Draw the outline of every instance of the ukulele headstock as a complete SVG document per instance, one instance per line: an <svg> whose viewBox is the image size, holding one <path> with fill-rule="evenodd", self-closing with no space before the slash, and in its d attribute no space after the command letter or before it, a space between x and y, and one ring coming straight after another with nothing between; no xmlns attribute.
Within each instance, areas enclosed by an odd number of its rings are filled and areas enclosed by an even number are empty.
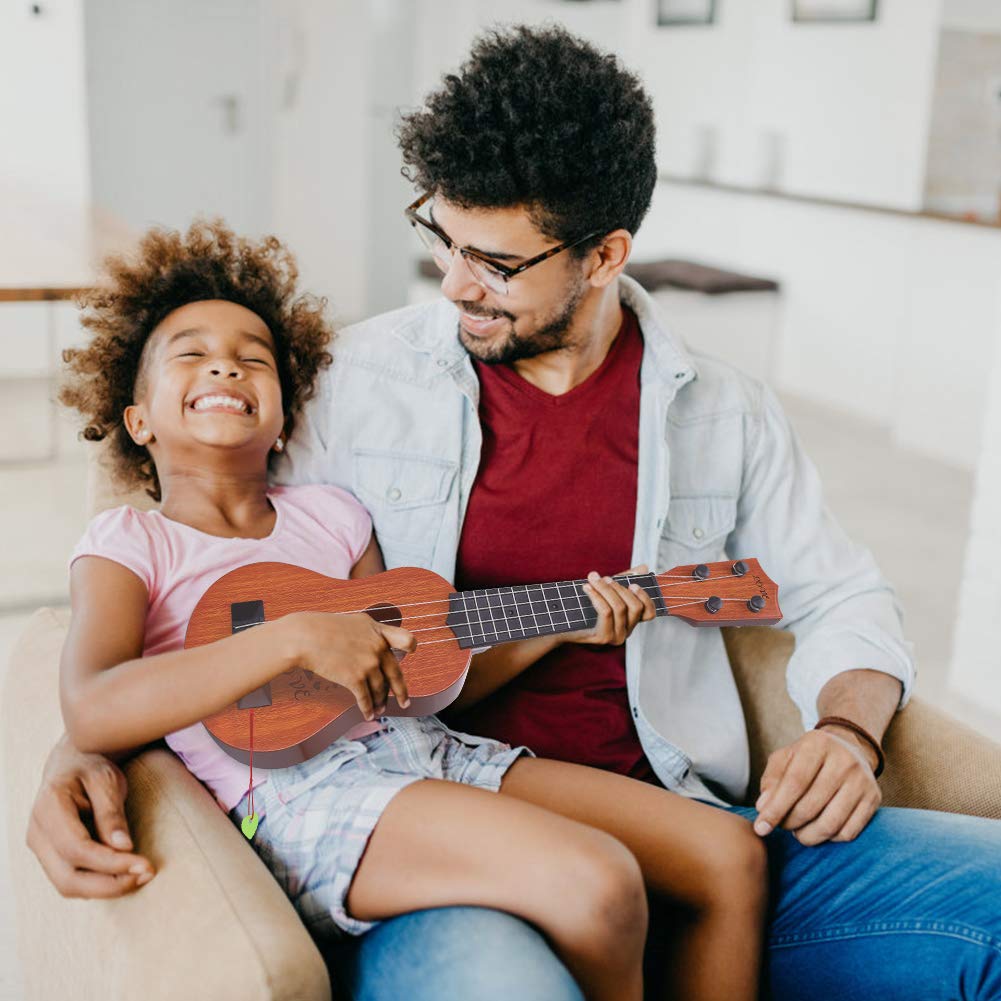
<svg viewBox="0 0 1001 1001"><path fill-rule="evenodd" d="M773 625L781 620L782 615L778 600L778 587L762 569L757 559L748 558L703 564L681 565L655 576L663 597L663 607L666 614L679 617L696 626Z"/></svg>

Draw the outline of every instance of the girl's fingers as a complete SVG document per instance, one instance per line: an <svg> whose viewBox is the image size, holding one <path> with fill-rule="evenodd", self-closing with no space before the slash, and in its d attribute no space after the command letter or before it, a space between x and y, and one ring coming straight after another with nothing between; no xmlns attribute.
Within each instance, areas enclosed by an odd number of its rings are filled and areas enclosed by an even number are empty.
<svg viewBox="0 0 1001 1001"><path fill-rule="evenodd" d="M378 627L389 646L405 652L413 652L417 646L417 640L414 634L410 631L401 627L378 623Z"/></svg>
<svg viewBox="0 0 1001 1001"><path fill-rule="evenodd" d="M384 673L384 657L393 655L388 649L380 652L376 664L367 672L367 681L372 700L373 710L376 715L380 715L384 713L389 690L388 681Z"/></svg>
<svg viewBox="0 0 1001 1001"><path fill-rule="evenodd" d="M592 632L596 643L608 642L604 637L610 632L613 620L612 611L604 597L595 587L589 583L582 585L597 613L598 617Z"/></svg>
<svg viewBox="0 0 1001 1001"><path fill-rule="evenodd" d="M616 589L616 585L608 578L602 578L593 572L588 578L589 582L603 597L611 610L613 631L614 635L612 642L617 644L623 642L625 638L624 633L626 618L626 606Z"/></svg>
<svg viewBox="0 0 1001 1001"><path fill-rule="evenodd" d="M394 695L398 704L405 709L410 704L405 679L401 670L399 661L392 650L386 650L381 658L382 664L382 672L388 683L389 688Z"/></svg>
<svg viewBox="0 0 1001 1001"><path fill-rule="evenodd" d="M363 676L352 685L349 688L355 698L363 717L367 721L371 721L374 715L374 701L368 685L367 678Z"/></svg>
<svg viewBox="0 0 1001 1001"><path fill-rule="evenodd" d="M630 590L637 598L642 606L642 613L638 621L647 621L656 617L656 606L650 593L644 588L634 583L630 585Z"/></svg>

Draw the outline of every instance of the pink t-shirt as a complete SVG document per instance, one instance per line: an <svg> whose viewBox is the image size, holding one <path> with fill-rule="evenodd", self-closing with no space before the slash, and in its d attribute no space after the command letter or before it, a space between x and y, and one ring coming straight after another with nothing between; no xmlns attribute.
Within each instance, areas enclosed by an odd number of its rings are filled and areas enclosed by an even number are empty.
<svg viewBox="0 0 1001 1001"><path fill-rule="evenodd" d="M143 655L150 656L182 648L190 614L210 585L234 568L265 560L289 563L336 578L346 578L370 542L373 522L364 507L348 492L330 485L271 487L267 494L277 514L272 534L262 539L218 537L164 517L159 511L142 512L127 506L105 511L92 520L70 558L70 563L82 556L99 556L115 561L130 570L146 585L148 596ZM223 752L200 722L166 735L166 742L188 767L213 793L226 811L232 809L249 789L249 768ZM383 728L375 720L354 727L342 739L353 739ZM269 770L254 768L254 787L267 779Z"/></svg>

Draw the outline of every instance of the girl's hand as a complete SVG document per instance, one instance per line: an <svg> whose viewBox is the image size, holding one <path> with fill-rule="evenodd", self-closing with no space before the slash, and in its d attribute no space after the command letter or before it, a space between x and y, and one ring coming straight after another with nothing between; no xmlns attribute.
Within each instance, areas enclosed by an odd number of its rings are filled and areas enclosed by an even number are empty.
<svg viewBox="0 0 1001 1001"><path fill-rule="evenodd" d="M639 622L655 618L656 610L650 594L634 582L628 589L608 577L602 577L592 570L584 588L598 614L598 619L593 629L577 631L563 635L564 641L583 644L622 645ZM648 566L639 565L623 572L629 576L649 573Z"/></svg>
<svg viewBox="0 0 1001 1001"><path fill-rule="evenodd" d="M407 707L409 702L405 680L393 651L412 652L418 644L412 633L401 628L380 623L364 613L339 614L320 612L303 612L287 616L297 654L296 665L350 689L365 719L370 720L385 711L388 696L391 690L400 706Z"/></svg>

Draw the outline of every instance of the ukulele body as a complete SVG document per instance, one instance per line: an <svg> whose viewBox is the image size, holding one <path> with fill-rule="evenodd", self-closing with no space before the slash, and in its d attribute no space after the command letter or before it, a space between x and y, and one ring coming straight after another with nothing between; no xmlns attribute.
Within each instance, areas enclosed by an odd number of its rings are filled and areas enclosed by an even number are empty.
<svg viewBox="0 0 1001 1001"><path fill-rule="evenodd" d="M190 619L184 648L206 644L297 611L318 611L336 613L365 612L381 622L417 632L418 648L400 661L406 682L411 704L404 710L389 693L385 715L417 717L434 714L449 705L462 689L473 651L460 648L446 622L453 586L441 576L420 568L398 568L358 580L340 580L284 563L256 563L235 569L217 580L198 603ZM211 736L233 759L250 763L250 708L253 712L253 763L265 768L288 767L313 757L364 719L350 690L299 667L276 676L268 684L202 721Z"/></svg>

